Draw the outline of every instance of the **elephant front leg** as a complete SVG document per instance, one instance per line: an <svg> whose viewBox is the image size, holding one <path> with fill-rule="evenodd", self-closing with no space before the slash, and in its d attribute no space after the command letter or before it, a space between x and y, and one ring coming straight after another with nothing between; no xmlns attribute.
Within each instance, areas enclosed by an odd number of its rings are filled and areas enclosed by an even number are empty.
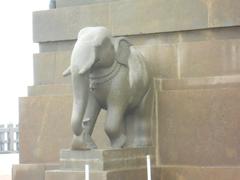
<svg viewBox="0 0 240 180"><path fill-rule="evenodd" d="M111 142L111 146L114 148L122 148L124 145L126 141L126 137L124 133L123 126L123 120L125 109L124 109L120 107L116 107L110 106L107 111L107 119L105 123L105 131L107 134Z"/></svg>
<svg viewBox="0 0 240 180"><path fill-rule="evenodd" d="M100 107L95 98L93 94L90 91L89 95L87 107L85 112L84 117L82 121L78 123L78 128L81 129L81 133L79 134L75 134L73 138L72 145L72 149L75 150L82 150L93 149L97 148L97 147L94 141L92 140L91 135L95 125L96 121L97 118L101 108Z"/></svg>

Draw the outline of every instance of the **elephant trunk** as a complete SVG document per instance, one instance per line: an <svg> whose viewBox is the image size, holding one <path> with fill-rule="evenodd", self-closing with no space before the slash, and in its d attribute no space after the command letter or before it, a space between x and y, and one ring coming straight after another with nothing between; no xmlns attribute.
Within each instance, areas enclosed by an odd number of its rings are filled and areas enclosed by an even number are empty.
<svg viewBox="0 0 240 180"><path fill-rule="evenodd" d="M72 129L74 134L78 136L81 134L82 130L82 122L86 108L88 100L89 92L89 83L88 74L86 73L87 74L72 73L73 94L73 104L71 121Z"/></svg>

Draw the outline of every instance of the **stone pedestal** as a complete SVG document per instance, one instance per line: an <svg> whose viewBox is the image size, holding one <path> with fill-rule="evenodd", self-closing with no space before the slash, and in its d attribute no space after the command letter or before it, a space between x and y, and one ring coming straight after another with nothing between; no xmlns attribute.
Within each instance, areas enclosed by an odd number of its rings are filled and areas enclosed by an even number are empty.
<svg viewBox="0 0 240 180"><path fill-rule="evenodd" d="M63 180L80 179L84 179L85 175L85 165L88 164L90 168L90 179L106 180L111 179L124 179L128 180L139 179L146 179L147 175L146 162L146 155L150 155L152 167L155 165L154 148L150 147L144 148L137 148L115 149L103 149L84 151L80 151L62 150L60 154L60 167L58 170L54 170L46 171L45 176L45 180Z"/></svg>

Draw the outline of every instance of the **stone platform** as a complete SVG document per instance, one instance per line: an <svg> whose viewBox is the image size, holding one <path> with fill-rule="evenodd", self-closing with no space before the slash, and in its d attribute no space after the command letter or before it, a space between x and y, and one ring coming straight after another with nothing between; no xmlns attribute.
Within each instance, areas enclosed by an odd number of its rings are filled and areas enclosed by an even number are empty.
<svg viewBox="0 0 240 180"><path fill-rule="evenodd" d="M147 176L146 161L146 155L150 155L152 167L155 165L155 159L154 155L156 150L152 147L147 147L145 148L136 148L114 149L101 149L85 151L80 151L62 150L60 154L60 168L57 170L50 170L45 172L45 180L52 180L56 179L60 180L79 179L84 179L85 173L85 164L89 165L90 171L90 178L102 180L103 179L113 179L121 177L125 179L135 179L136 175L142 178Z"/></svg>

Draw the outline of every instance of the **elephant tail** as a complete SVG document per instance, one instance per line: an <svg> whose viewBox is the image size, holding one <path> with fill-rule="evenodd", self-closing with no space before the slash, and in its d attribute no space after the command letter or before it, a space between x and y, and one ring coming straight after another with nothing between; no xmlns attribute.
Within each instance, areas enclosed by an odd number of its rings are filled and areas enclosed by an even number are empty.
<svg viewBox="0 0 240 180"><path fill-rule="evenodd" d="M71 74L71 67L70 66L61 74L65 77Z"/></svg>

